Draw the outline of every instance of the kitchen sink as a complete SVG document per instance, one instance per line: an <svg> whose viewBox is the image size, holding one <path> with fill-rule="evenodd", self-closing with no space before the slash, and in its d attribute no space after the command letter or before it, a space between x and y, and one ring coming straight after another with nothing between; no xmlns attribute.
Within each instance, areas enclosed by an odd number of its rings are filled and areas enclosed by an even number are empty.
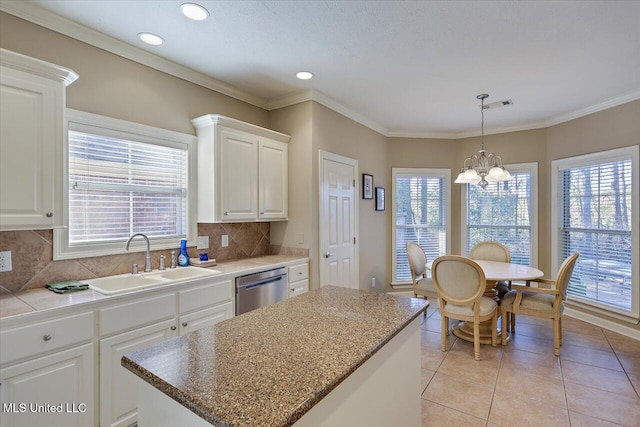
<svg viewBox="0 0 640 427"><path fill-rule="evenodd" d="M83 282L89 284L89 287L104 295L112 295L144 289L157 286L189 281L222 273L218 270L213 270L195 267L187 267L173 270L157 271L133 275L127 274L84 280Z"/></svg>

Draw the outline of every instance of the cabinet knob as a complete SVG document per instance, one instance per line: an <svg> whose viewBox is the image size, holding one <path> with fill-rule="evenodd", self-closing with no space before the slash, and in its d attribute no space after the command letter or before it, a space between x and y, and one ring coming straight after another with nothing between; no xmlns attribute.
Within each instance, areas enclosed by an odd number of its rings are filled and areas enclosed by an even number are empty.
<svg viewBox="0 0 640 427"><path fill-rule="evenodd" d="M173 331L174 331L178 328L175 326L176 325L172 326L169 328Z"/></svg>
<svg viewBox="0 0 640 427"><path fill-rule="evenodd" d="M264 215L264 212L260 212L260 215Z"/></svg>
<svg viewBox="0 0 640 427"><path fill-rule="evenodd" d="M46 215L46 217L50 218L53 217L53 212L47 212Z"/></svg>
<svg viewBox="0 0 640 427"><path fill-rule="evenodd" d="M52 335L51 334L47 334L43 336L43 340L46 341L50 341L52 339Z"/></svg>
<svg viewBox="0 0 640 427"><path fill-rule="evenodd" d="M185 327L189 324L187 322L183 322L182 325L184 327Z"/></svg>
<svg viewBox="0 0 640 427"><path fill-rule="evenodd" d="M300 270L298 273L298 275L302 275L303 274Z"/></svg>
<svg viewBox="0 0 640 427"><path fill-rule="evenodd" d="M228 212L224 212L224 215L227 216L228 214Z"/></svg>

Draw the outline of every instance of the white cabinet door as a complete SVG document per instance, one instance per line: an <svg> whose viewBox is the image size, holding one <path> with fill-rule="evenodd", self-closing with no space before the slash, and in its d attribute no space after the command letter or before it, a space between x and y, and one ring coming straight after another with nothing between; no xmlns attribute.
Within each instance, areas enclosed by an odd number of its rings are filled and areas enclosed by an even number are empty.
<svg viewBox="0 0 640 427"><path fill-rule="evenodd" d="M261 138L259 142L259 151L258 155L259 163L259 220L275 219L286 220L288 216L288 144L273 140Z"/></svg>
<svg viewBox="0 0 640 427"><path fill-rule="evenodd" d="M63 351L0 370L0 400L4 406L0 414L0 425L8 427L31 427L35 426L60 427L89 427L94 425L94 344L88 344ZM56 406L55 413L48 411L41 406L45 404ZM58 407L62 412L58 413Z"/></svg>
<svg viewBox="0 0 640 427"><path fill-rule="evenodd" d="M209 308L185 315L180 315L180 334L190 332L209 326L213 325L223 320L233 317L233 305L231 301L229 302Z"/></svg>
<svg viewBox="0 0 640 427"><path fill-rule="evenodd" d="M258 192L257 179L257 170L258 140L256 136L246 133L224 128L221 130L220 153L220 181L217 187L222 221L232 221L252 219L256 219L258 215L257 196Z"/></svg>
<svg viewBox="0 0 640 427"><path fill-rule="evenodd" d="M173 319L104 339L100 340L100 427L116 426L120 427L129 426L136 422L137 416L138 387L137 383L138 377L121 366L121 359L124 354L161 342L176 335L175 319Z"/></svg>
<svg viewBox="0 0 640 427"><path fill-rule="evenodd" d="M64 128L65 86L77 79L77 74L68 69L0 48L0 146L0 230L39 229L62 225L62 176Z"/></svg>
<svg viewBox="0 0 640 427"><path fill-rule="evenodd" d="M56 151L56 132L60 130L62 123L55 122L62 117L56 115L56 111L60 111L61 107L56 105L61 90L60 83L24 72L1 67L0 82L0 161L0 228L5 229L33 227L50 228L54 225L54 215L61 212L54 212L54 159L61 154Z"/></svg>

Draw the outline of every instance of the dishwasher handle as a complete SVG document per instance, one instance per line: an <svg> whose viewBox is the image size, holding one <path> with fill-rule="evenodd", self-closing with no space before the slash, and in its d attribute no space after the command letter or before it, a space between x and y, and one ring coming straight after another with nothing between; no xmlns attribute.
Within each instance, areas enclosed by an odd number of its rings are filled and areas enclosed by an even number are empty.
<svg viewBox="0 0 640 427"><path fill-rule="evenodd" d="M278 276L262 280L257 282L253 282L248 284L239 284L238 283L237 288L243 288L247 290L257 287L265 285L269 283L275 282L279 281L285 277L283 274L282 276Z"/></svg>

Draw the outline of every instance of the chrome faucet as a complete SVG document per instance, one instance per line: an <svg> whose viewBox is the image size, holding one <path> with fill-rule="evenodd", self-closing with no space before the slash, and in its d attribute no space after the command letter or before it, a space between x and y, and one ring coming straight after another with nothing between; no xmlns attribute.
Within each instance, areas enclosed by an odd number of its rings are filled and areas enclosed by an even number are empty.
<svg viewBox="0 0 640 427"><path fill-rule="evenodd" d="M146 242L146 248L145 265L144 272L150 272L152 271L151 267L150 244L148 237L145 234L141 233L136 233L131 236L128 240L125 247L126 250L129 251L129 247L131 242L135 237L140 236L144 238Z"/></svg>

